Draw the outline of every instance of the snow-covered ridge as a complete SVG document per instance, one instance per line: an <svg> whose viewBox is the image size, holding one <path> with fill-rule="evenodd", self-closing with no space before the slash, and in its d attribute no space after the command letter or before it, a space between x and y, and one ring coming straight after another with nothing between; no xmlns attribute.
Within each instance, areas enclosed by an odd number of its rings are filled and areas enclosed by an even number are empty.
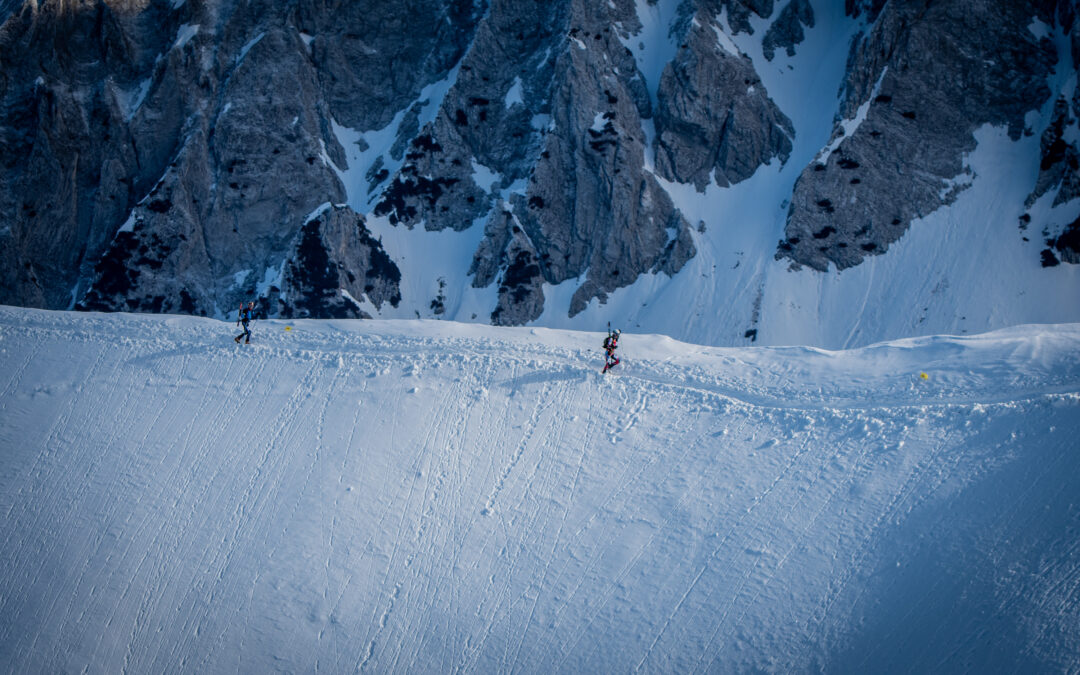
<svg viewBox="0 0 1080 675"><path fill-rule="evenodd" d="M1080 632L1080 549L1075 495L1080 493L1080 325L1024 326L977 336L918 338L841 352L802 348L720 349L625 333L615 374L601 378L600 334L429 321L259 321L249 347L232 344L233 324L190 317L79 314L0 308L0 526L6 545L0 553L0 659L17 671L99 670L462 672L676 672L767 670L1075 669Z"/></svg>

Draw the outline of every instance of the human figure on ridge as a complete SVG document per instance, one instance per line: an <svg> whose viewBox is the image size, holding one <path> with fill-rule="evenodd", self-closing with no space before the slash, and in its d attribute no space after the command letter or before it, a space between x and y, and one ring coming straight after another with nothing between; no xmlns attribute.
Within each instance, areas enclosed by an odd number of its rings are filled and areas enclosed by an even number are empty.
<svg viewBox="0 0 1080 675"><path fill-rule="evenodd" d="M601 373L604 374L610 369L619 364L620 360L615 355L615 351L618 345L618 341L621 335L621 330L617 329L613 331L609 330L608 335L603 342L603 346L606 352L605 361L605 365Z"/></svg>
<svg viewBox="0 0 1080 675"><path fill-rule="evenodd" d="M253 319L253 315L255 303L251 300L246 307L242 302L238 311L237 325L243 324L243 332L235 337L234 341L239 343L241 338L245 338L244 344L248 344L250 341L251 332L249 328L249 322Z"/></svg>

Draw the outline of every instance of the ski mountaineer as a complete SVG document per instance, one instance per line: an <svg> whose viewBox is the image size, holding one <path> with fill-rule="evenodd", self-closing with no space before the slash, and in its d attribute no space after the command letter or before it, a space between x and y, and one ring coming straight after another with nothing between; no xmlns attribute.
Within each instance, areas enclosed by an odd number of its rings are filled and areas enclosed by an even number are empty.
<svg viewBox="0 0 1080 675"><path fill-rule="evenodd" d="M243 332L235 337L234 341L239 343L241 338L245 338L244 344L248 344L250 341L251 332L249 328L249 322L253 320L253 315L255 303L252 301L245 307L242 302L238 311L238 316L237 325L243 324Z"/></svg>
<svg viewBox="0 0 1080 675"><path fill-rule="evenodd" d="M615 355L615 351L618 345L618 341L621 335L621 329L616 329L612 332L609 327L608 336L604 339L603 346L606 352L605 365L601 373L605 375L607 371L620 363L620 360Z"/></svg>

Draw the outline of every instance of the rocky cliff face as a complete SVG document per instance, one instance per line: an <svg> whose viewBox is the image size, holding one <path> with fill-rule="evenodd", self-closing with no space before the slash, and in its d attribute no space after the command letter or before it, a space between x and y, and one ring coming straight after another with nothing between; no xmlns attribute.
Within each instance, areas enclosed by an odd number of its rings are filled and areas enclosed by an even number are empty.
<svg viewBox="0 0 1080 675"><path fill-rule="evenodd" d="M345 161L330 120L363 124L384 121L392 108L457 61L477 18L472 9L436 2L367 7L346 3L182 3L28 2L5 23L0 34L2 50L5 178L0 196L6 214L0 292L5 302L52 307L217 314L258 291L257 283L268 271L280 269L304 238L305 217L322 202L343 202L345 193L334 169ZM368 276L364 258L351 260L343 249L334 253L355 275ZM291 311L285 304L270 307L271 314ZM370 297L375 304L390 296Z"/></svg>
<svg viewBox="0 0 1080 675"><path fill-rule="evenodd" d="M1006 125L1015 140L1025 131L1025 114L1037 109L1052 95L1046 83L1055 66L1056 53L1049 39L1040 39L1028 29L1034 15L1053 25L1053 3L1020 3L1009 0L975 3L959 0L931 3L915 0L885 3L879 12L870 7L871 28L853 45L840 113L843 119L830 143L801 174L792 196L786 232L777 255L825 271L830 263L841 269L855 265L868 255L879 255L904 234L911 221L951 202L970 181L963 155L975 149L974 131L983 124Z"/></svg>
<svg viewBox="0 0 1080 675"><path fill-rule="evenodd" d="M671 186L685 185L701 196L733 188L766 168L788 167L798 140L792 107L782 111L761 69L789 68L824 7L810 0L636 0L320 2L31 0L0 5L0 210L0 302L47 307L224 315L243 298L258 297L265 312L276 316L365 316L399 307L427 307L428 298L404 298L402 271L375 233L386 227L432 232L477 232L479 243L467 265L469 285L494 291L487 319L498 324L525 324L551 309L546 289L570 284L569 303L553 310L571 317L645 277L676 278L699 252L699 222L690 224ZM848 0L845 10L854 30L831 137L788 188L784 235L777 248L757 255L819 270L848 268L888 250L916 219L952 202L974 179L964 157L975 148L974 132L984 124L1007 126L1011 138L1040 133L1042 160L1027 206L1045 198L1058 207L1080 197L1080 89L1059 74L1080 60L1080 23L1069 0L942 0ZM1053 263L1076 261L1075 227L1052 226L1042 234ZM1035 127L1028 116L1053 98L1053 121ZM383 151L366 142L380 133L392 138Z"/></svg>
<svg viewBox="0 0 1080 675"><path fill-rule="evenodd" d="M790 121L775 105L758 76L750 59L731 44L717 39L723 30L719 22L721 7L702 2L686 30L676 57L665 69L659 84L656 129L657 173L670 181L693 184L700 191L712 182L725 187L749 178L758 167L775 159L785 163L791 151L794 130Z"/></svg>
<svg viewBox="0 0 1080 675"><path fill-rule="evenodd" d="M643 170L645 145L642 119L652 113L641 76L616 27L637 19L629 3L527 3L494 1L435 120L423 128L412 142L403 166L373 211L409 228L421 222L427 229L464 228L484 217L486 236L474 260L474 286L498 285L498 302L490 317L497 324L518 324L537 318L544 307L543 285L585 277L568 310L572 316L590 302L650 271L674 274L694 252L688 226L652 175ZM486 191L476 183L477 166L498 176Z"/></svg>

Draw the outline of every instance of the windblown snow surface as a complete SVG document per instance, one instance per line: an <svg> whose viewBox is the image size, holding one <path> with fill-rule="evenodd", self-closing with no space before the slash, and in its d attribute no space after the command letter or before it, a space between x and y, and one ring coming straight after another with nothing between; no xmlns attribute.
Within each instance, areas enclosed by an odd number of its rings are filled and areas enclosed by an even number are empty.
<svg viewBox="0 0 1080 675"><path fill-rule="evenodd" d="M602 378L598 333L413 321L258 322L252 346L234 345L232 324L191 317L72 314L0 307L0 665L8 672L718 672L747 671L912 672L1078 672L1080 662L1080 325L1023 326L977 336L917 338L839 352L803 348L705 348L647 335L624 335L624 364Z"/></svg>

